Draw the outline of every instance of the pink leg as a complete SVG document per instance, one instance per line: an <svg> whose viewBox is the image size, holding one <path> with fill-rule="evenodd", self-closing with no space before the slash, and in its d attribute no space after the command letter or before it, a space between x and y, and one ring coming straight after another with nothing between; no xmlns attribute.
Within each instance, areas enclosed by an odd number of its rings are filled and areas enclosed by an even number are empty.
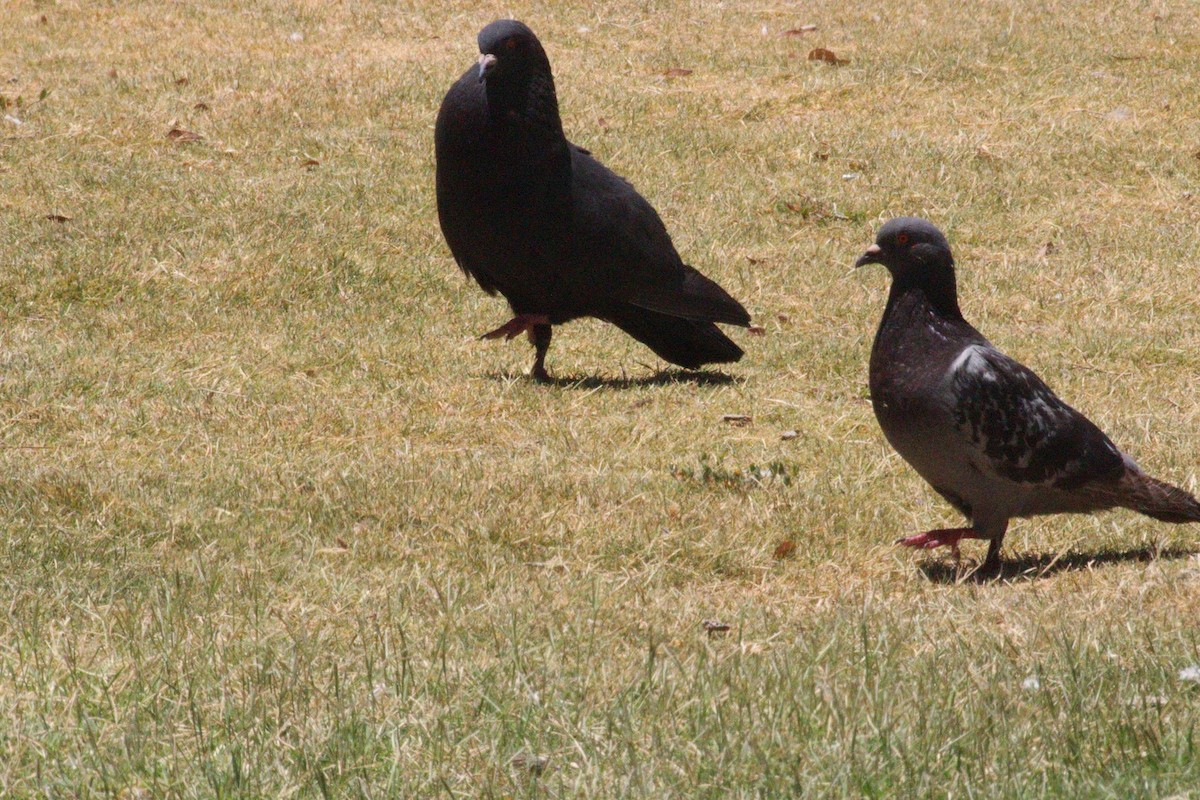
<svg viewBox="0 0 1200 800"><path fill-rule="evenodd" d="M522 333L532 333L534 326L551 325L547 315L535 314L519 314L503 325L481 336L480 339L491 339L504 338L509 341Z"/></svg>
<svg viewBox="0 0 1200 800"><path fill-rule="evenodd" d="M991 538L969 527L963 528L938 529L898 539L895 544L922 549L931 549L946 545L950 546L954 555L958 557L958 548L960 540L964 538L978 538L982 539Z"/></svg>

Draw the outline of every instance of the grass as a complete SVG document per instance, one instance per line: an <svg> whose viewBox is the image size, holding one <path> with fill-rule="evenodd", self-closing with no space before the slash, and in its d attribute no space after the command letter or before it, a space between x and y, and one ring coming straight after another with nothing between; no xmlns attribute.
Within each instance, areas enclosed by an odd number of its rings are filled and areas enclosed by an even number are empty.
<svg viewBox="0 0 1200 800"><path fill-rule="evenodd" d="M998 344L1033 367L1156 475L1198 489L1200 348L1200 119L1195 115L1200 24L1184 7L1149 3L663 2L426 4L17 2L7 5L0 64L0 598L0 795L7 797L1197 797L1200 687L1179 672L1200 661L1200 533L1124 514L1020 522L1008 535L1009 581L967 583L942 559L893 550L894 537L954 521L954 514L885 446L865 398L867 349L888 288L883 270L849 270L883 218L909 212L933 218L956 247L964 312ZM443 91L474 58L474 32L508 12L532 24L553 59L567 133L636 184L661 212L683 255L738 296L767 330L719 380L665 372L649 352L599 322L572 323L556 335L548 366L562 381L546 388L521 379L530 348L474 340L508 311L462 279L438 233L433 203L432 124ZM804 60L819 45L851 60L840 68ZM722 414L751 415L750 426L724 425Z"/></svg>

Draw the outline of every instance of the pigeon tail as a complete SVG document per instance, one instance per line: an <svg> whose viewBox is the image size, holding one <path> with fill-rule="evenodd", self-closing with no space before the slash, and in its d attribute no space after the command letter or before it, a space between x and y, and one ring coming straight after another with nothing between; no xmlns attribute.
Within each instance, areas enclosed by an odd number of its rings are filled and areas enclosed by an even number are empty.
<svg viewBox="0 0 1200 800"><path fill-rule="evenodd" d="M681 283L670 285L655 285L640 287L630 302L641 307L673 316L749 327L752 320L745 308L719 285L689 265L683 265L685 272Z"/></svg>
<svg viewBox="0 0 1200 800"><path fill-rule="evenodd" d="M1200 501L1184 490L1144 474L1129 473L1122 482L1125 495L1121 501L1122 505L1158 520L1178 524L1194 522L1200 522Z"/></svg>
<svg viewBox="0 0 1200 800"><path fill-rule="evenodd" d="M632 305L620 307L607 309L600 317L614 324L631 336L646 345L664 360L688 369L697 369L707 363L725 363L739 361L744 351L712 323L662 314Z"/></svg>

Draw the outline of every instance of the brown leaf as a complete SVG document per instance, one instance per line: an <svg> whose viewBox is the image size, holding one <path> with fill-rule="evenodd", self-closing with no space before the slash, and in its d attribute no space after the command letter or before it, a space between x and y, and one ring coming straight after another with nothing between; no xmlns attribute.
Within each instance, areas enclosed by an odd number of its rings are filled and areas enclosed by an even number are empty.
<svg viewBox="0 0 1200 800"><path fill-rule="evenodd" d="M786 323L790 322L790 315L783 313L778 313L777 316L778 321L782 323Z"/></svg>
<svg viewBox="0 0 1200 800"><path fill-rule="evenodd" d="M599 117L597 121L597 126L603 130L609 129L610 125L607 119L603 117Z"/></svg>
<svg viewBox="0 0 1200 800"><path fill-rule="evenodd" d="M108 77L114 79L118 77L118 73L116 68L111 68L108 72Z"/></svg>
<svg viewBox="0 0 1200 800"><path fill-rule="evenodd" d="M306 158L301 164L301 166L310 169L315 167L320 166L321 162L319 160L312 158Z"/></svg>
<svg viewBox="0 0 1200 800"><path fill-rule="evenodd" d="M766 334L766 330L763 326L752 325L748 326L747 330L750 335L759 336L763 336Z"/></svg>
<svg viewBox="0 0 1200 800"><path fill-rule="evenodd" d="M71 217L60 214L48 214L45 218L50 221L61 223L65 223L71 221Z"/></svg>
<svg viewBox="0 0 1200 800"><path fill-rule="evenodd" d="M815 48L808 53L807 59L811 61L821 61L832 65L839 66L849 63L849 59L840 58L831 50L824 48Z"/></svg>
<svg viewBox="0 0 1200 800"><path fill-rule="evenodd" d="M773 558L776 560L782 560L793 556L796 548L795 542L790 540L784 540L777 545L773 552Z"/></svg>
<svg viewBox="0 0 1200 800"><path fill-rule="evenodd" d="M187 86L190 82L187 76L181 76L175 80L175 85L180 86Z"/></svg>
<svg viewBox="0 0 1200 800"><path fill-rule="evenodd" d="M802 36L806 33L814 32L818 29L816 25L812 24L807 24L796 28L784 31L781 35L788 37L797 37Z"/></svg>
<svg viewBox="0 0 1200 800"><path fill-rule="evenodd" d="M781 440L789 440L794 439L798 437L798 432L795 430L790 430L783 432L780 436Z"/></svg>
<svg viewBox="0 0 1200 800"><path fill-rule="evenodd" d="M196 103L193 107L194 110L201 111L210 111L210 106L206 103L202 101Z"/></svg>
<svg viewBox="0 0 1200 800"><path fill-rule="evenodd" d="M692 74L694 70L683 68L674 67L666 70L661 74L667 78L684 77Z"/></svg>
<svg viewBox="0 0 1200 800"><path fill-rule="evenodd" d="M704 620L702 623L702 627L710 637L718 633L722 633L731 630L731 625L715 620Z"/></svg>
<svg viewBox="0 0 1200 800"><path fill-rule="evenodd" d="M803 196L794 201L783 201L783 207L788 211L799 214L805 219L823 220L830 216L830 210L828 204L820 200L805 196Z"/></svg>
<svg viewBox="0 0 1200 800"><path fill-rule="evenodd" d="M343 538L339 536L340 537L335 537L335 542L341 549L348 550L349 548L347 544Z"/></svg>
<svg viewBox="0 0 1200 800"><path fill-rule="evenodd" d="M534 775L541 775L549 765L550 757L522 752L515 755L510 761L513 766L528 771Z"/></svg>
<svg viewBox="0 0 1200 800"><path fill-rule="evenodd" d="M1039 249L1038 254L1039 258L1044 259L1054 252L1056 248L1055 244L1052 242L1045 242Z"/></svg>
<svg viewBox="0 0 1200 800"><path fill-rule="evenodd" d="M754 265L758 265L766 262L766 258L761 258L750 256L746 256L747 260L750 264Z"/></svg>
<svg viewBox="0 0 1200 800"><path fill-rule="evenodd" d="M199 141L204 138L200 135L190 131L176 127L173 127L167 134L167 138L177 142L188 142Z"/></svg>
<svg viewBox="0 0 1200 800"><path fill-rule="evenodd" d="M722 416L722 421L728 424L741 427L751 424L753 419L752 416L740 414L726 414Z"/></svg>

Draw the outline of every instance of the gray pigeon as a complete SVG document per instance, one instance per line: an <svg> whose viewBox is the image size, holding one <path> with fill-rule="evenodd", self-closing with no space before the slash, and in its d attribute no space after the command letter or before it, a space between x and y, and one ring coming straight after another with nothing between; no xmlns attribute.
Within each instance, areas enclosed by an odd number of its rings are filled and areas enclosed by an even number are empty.
<svg viewBox="0 0 1200 800"><path fill-rule="evenodd" d="M534 379L549 380L544 364L553 326L587 316L608 320L668 361L693 370L706 363L736 362L744 352L713 323L750 326L748 312L716 283L682 261L656 211L632 186L564 137L549 60L539 40L527 26L514 20L500 20L487 25L478 35L480 57L449 90L440 108L435 129L437 209L443 234L459 266L489 294L502 293L516 316L482 338L512 338L525 331L535 346Z"/></svg>
<svg viewBox="0 0 1200 800"><path fill-rule="evenodd" d="M1011 518L1057 513L1082 513L1122 506L1170 523L1200 522L1200 503L1187 492L1149 476L1088 419L1065 403L1034 373L998 350L963 318L958 306L953 258L945 236L924 219L906 217L889 220L880 230L876 241L855 264L883 264L892 275L892 286L872 350L868 375L873 409L887 439L933 488L971 521L969 527L927 531L898 541L919 549L950 545L956 554L961 538L987 539L990 543L982 573L998 573L1002 541Z"/></svg>

